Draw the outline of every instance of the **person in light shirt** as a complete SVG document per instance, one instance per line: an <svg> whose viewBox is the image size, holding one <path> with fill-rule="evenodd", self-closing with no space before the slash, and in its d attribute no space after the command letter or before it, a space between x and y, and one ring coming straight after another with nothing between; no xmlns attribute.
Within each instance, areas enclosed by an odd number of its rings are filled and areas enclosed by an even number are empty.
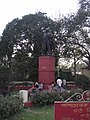
<svg viewBox="0 0 90 120"><path fill-rule="evenodd" d="M57 84L61 92L62 82L62 81L59 77L57 80Z"/></svg>
<svg viewBox="0 0 90 120"><path fill-rule="evenodd" d="M38 89L39 91L43 90L43 83L39 82L39 86Z"/></svg>

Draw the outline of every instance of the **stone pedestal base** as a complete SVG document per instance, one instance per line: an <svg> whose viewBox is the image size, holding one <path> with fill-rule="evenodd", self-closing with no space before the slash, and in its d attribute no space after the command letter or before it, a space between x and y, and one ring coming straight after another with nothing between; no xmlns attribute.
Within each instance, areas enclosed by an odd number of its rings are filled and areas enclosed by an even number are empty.
<svg viewBox="0 0 90 120"><path fill-rule="evenodd" d="M39 59L39 72L38 70L39 74L39 82L44 83L42 84L47 84L47 85L52 83L55 79L55 57L51 56L40 56Z"/></svg>

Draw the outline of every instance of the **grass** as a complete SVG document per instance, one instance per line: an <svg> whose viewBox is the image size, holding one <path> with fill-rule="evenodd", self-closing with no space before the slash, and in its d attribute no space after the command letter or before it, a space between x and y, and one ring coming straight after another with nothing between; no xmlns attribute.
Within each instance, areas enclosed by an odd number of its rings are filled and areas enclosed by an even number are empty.
<svg viewBox="0 0 90 120"><path fill-rule="evenodd" d="M8 120L54 120L54 107L52 106L48 106L48 107L34 108L22 108L19 113L7 119Z"/></svg>

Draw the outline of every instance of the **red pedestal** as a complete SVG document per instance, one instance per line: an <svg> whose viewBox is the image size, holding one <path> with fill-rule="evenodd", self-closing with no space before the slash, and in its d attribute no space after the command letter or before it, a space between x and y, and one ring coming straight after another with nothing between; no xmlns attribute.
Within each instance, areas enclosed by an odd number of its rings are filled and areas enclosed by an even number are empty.
<svg viewBox="0 0 90 120"><path fill-rule="evenodd" d="M55 57L51 56L40 56L39 59L39 82L42 82L44 84L51 84L53 80L54 82L55 78Z"/></svg>

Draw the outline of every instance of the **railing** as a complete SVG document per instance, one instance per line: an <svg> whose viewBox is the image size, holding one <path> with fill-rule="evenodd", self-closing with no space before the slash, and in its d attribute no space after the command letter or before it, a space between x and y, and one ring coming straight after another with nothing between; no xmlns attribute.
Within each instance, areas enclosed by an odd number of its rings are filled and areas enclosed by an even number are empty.
<svg viewBox="0 0 90 120"><path fill-rule="evenodd" d="M68 102L73 101L90 101L90 90L87 90L82 93L76 93L74 94L66 100L63 102L67 102L70 101Z"/></svg>

